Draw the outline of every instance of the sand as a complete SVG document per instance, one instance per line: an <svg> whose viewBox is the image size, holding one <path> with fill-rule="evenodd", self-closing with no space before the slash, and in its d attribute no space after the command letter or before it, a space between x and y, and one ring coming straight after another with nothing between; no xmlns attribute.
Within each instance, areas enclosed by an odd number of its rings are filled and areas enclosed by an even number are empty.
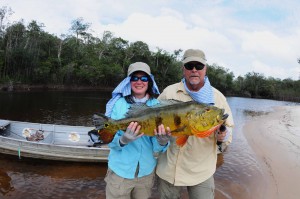
<svg viewBox="0 0 300 199"><path fill-rule="evenodd" d="M263 172L263 176L265 176L265 183L261 186L265 186L265 192L261 193L263 198L269 199L296 199L300 198L300 121L300 106L284 106L282 107L275 107L273 112L271 112L265 115L255 117L245 125L243 130L251 148L253 149L256 155Z"/></svg>

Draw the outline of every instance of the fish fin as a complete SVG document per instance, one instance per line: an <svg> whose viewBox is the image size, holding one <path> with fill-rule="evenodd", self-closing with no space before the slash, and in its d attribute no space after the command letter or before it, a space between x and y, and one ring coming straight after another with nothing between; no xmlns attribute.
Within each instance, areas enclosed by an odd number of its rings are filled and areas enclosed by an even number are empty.
<svg viewBox="0 0 300 199"><path fill-rule="evenodd" d="M136 104L131 104L130 108L129 108L127 113L125 115L126 119L128 117L134 117L138 116L142 113L144 113L148 111L146 110L151 108L149 107L145 104L135 103Z"/></svg>
<svg viewBox="0 0 300 199"><path fill-rule="evenodd" d="M158 101L161 102L157 105L160 106L166 106L179 103L183 103L183 102L178 100L172 99L167 99L169 100L165 99L162 99Z"/></svg>
<svg viewBox="0 0 300 199"><path fill-rule="evenodd" d="M147 106L146 104L134 103L136 104L131 104L130 108L129 108L127 113L125 115L126 118L129 118L140 117L140 116L145 114L145 113L153 111L153 109L157 108L161 108L166 107L171 105L175 105L179 103L183 104L187 102L184 102L176 100L167 100L163 99L165 100L159 100L159 103L155 105L151 106Z"/></svg>
<svg viewBox="0 0 300 199"><path fill-rule="evenodd" d="M185 129L187 126L185 125L181 126L180 126L175 129L171 131L172 135L175 135L175 137L177 133L182 133Z"/></svg>
<svg viewBox="0 0 300 199"><path fill-rule="evenodd" d="M100 113L96 113L93 115L93 119L96 118L102 118L103 120L107 120L110 118L105 115L106 114Z"/></svg>
<svg viewBox="0 0 300 199"><path fill-rule="evenodd" d="M219 128L221 124L216 126L215 126L210 129L209 130L196 133L195 136L199 137L200 138L208 137L209 136L213 133Z"/></svg>
<svg viewBox="0 0 300 199"><path fill-rule="evenodd" d="M176 140L176 144L181 147L185 145L189 136L185 135L181 136L179 136Z"/></svg>

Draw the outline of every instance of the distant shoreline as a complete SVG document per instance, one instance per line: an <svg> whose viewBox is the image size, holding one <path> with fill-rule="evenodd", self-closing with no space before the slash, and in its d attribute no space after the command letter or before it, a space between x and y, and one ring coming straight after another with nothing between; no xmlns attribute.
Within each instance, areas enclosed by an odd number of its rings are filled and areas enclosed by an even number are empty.
<svg viewBox="0 0 300 199"><path fill-rule="evenodd" d="M96 91L111 92L116 88L113 86L105 86L101 85L101 86L80 85L71 85L51 84L39 84L35 85L31 84L11 83L3 83L1 84L0 85L0 92L20 92L41 91ZM267 99L281 101L297 102L300 103L300 99L299 97L295 98L286 98L280 99L266 98L262 98L258 96L254 97L253 97L246 95L238 95L227 93L228 94L224 96L227 97L241 97L248 98L263 99ZM164 89L159 90L162 92L163 90Z"/></svg>
<svg viewBox="0 0 300 199"><path fill-rule="evenodd" d="M108 91L113 91L114 88L112 87L106 86L94 86L96 87L90 86L70 85L57 85L53 84L49 85L40 85L20 84L15 84L11 85L7 84L0 84L0 91L8 91L6 92L15 91L45 91L56 90L54 91L60 90L64 91L65 90L75 90L82 91L89 90Z"/></svg>

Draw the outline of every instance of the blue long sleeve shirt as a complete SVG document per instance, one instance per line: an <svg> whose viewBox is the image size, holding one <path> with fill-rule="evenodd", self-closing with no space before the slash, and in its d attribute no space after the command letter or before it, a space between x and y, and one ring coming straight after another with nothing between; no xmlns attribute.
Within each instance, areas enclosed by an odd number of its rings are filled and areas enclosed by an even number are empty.
<svg viewBox="0 0 300 199"><path fill-rule="evenodd" d="M161 146L157 141L156 136L143 136L132 142L122 147L120 145L119 139L123 135L124 131L120 130L115 134L113 141L109 145L110 149L110 153L108 159L108 167L114 172L118 175L124 178L130 179L134 179L137 170L137 166L139 165L137 177L142 177L151 174L154 170L157 163L154 153L165 152L169 146L169 142L166 146ZM111 118L116 120L124 118L130 106L123 97L116 102L114 106L111 114ZM152 106L160 102L156 99L149 99L146 103L147 106Z"/></svg>

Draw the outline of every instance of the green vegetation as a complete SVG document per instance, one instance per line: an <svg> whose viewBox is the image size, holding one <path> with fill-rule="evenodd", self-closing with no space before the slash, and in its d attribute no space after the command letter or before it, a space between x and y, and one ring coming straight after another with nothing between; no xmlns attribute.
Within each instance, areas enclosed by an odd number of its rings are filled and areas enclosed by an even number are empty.
<svg viewBox="0 0 300 199"><path fill-rule="evenodd" d="M59 85L86 86L93 87L114 88L126 75L129 64L138 61L142 61L149 64L157 82L161 90L168 85L179 81L182 77L181 65L179 56L183 50L179 49L171 53L159 48L154 52L149 50L149 46L142 41L130 42L119 37L115 37L112 32L106 31L102 34L102 38L98 38L88 32L90 24L85 22L81 17L72 22L70 28L71 34L58 37L43 30L43 24L36 21L32 21L26 26L22 20L18 22L10 23L5 23L7 18L12 14L11 10L3 6L0 10L0 84ZM300 80L294 81L290 79L280 80L271 77L267 78L260 74L254 72L250 72L243 77L240 76L235 78L234 74L227 69L214 64L208 67L208 75L213 86L217 88L226 95L251 97L295 101L300 101Z"/></svg>

